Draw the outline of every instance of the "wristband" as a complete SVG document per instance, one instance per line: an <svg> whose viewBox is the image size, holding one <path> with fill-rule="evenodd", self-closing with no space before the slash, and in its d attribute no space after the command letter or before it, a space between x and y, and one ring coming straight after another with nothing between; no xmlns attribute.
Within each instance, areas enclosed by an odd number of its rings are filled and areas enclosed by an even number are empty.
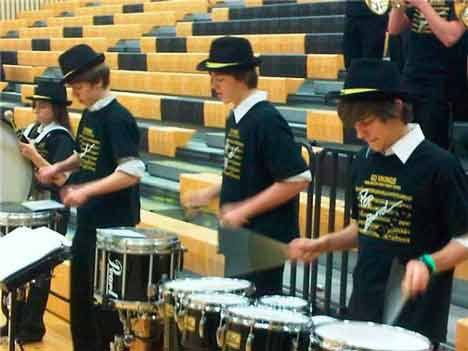
<svg viewBox="0 0 468 351"><path fill-rule="evenodd" d="M429 271L432 275L436 270L436 264L432 256L428 254L425 254L421 256L420 255L419 260L423 263L424 263L429 270Z"/></svg>

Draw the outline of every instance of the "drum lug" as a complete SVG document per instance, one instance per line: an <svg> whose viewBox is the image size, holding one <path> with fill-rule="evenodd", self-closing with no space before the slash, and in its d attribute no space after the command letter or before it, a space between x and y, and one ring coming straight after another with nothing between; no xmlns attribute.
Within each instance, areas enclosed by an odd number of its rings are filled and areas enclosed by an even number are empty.
<svg viewBox="0 0 468 351"><path fill-rule="evenodd" d="M204 339L204 331L206 322L206 318L205 311L202 311L202 313L199 324L199 335L200 339Z"/></svg>
<svg viewBox="0 0 468 351"><path fill-rule="evenodd" d="M253 351L254 334L253 333L253 326L251 326L250 329L250 331L246 341L246 351Z"/></svg>
<svg viewBox="0 0 468 351"><path fill-rule="evenodd" d="M309 337L309 342L308 351L314 351L316 346L318 346L320 344L318 339L315 336L313 331L311 331L311 333Z"/></svg>
<svg viewBox="0 0 468 351"><path fill-rule="evenodd" d="M226 329L225 325L221 324L218 328L216 332L216 337L218 346L222 349L224 348L225 334L225 329Z"/></svg>
<svg viewBox="0 0 468 351"><path fill-rule="evenodd" d="M292 342L292 351L298 351L298 347L299 343L300 333L298 333L296 339L295 338Z"/></svg>
<svg viewBox="0 0 468 351"><path fill-rule="evenodd" d="M149 301L153 301L157 296L158 290L158 288L156 284L149 284L147 288L147 293L148 299Z"/></svg>

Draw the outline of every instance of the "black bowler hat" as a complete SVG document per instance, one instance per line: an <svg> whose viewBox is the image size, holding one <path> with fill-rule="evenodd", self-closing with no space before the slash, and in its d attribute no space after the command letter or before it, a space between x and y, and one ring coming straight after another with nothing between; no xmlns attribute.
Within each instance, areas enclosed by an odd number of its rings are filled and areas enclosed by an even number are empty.
<svg viewBox="0 0 468 351"><path fill-rule="evenodd" d="M63 74L63 78L62 82L71 82L78 75L104 62L105 58L104 53L97 53L89 46L85 44L81 44L74 46L63 53L59 57L59 63Z"/></svg>
<svg viewBox="0 0 468 351"><path fill-rule="evenodd" d="M374 59L357 59L352 62L346 77L343 89L340 91L330 92L328 96L334 98L345 100L375 99L389 98L393 98L397 97L406 100L409 98L408 92L401 89L401 82L399 70L393 62Z"/></svg>
<svg viewBox="0 0 468 351"><path fill-rule="evenodd" d="M34 89L34 95L26 97L28 99L33 101L38 100L47 101L53 104L60 105L70 105L72 102L67 99L67 92L65 87L62 82L56 81L38 81L38 83Z"/></svg>
<svg viewBox="0 0 468 351"><path fill-rule="evenodd" d="M211 43L209 55L208 59L201 61L197 66L197 70L204 71L227 71L240 68L251 68L260 64L260 59L254 56L252 48L250 43L247 39L239 37L233 37L228 36L224 37L218 38Z"/></svg>

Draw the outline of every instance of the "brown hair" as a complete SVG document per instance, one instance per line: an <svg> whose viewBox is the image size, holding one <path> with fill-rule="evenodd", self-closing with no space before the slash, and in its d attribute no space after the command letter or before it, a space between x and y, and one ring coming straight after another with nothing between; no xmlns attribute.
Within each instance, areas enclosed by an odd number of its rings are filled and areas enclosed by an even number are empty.
<svg viewBox="0 0 468 351"><path fill-rule="evenodd" d="M109 87L110 81L110 69L108 65L104 63L95 66L71 79L70 83L75 83L84 82L89 83L93 85L97 84L102 81L102 87L105 89Z"/></svg>
<svg viewBox="0 0 468 351"><path fill-rule="evenodd" d="M52 107L55 121L63 127L67 129L69 131L71 131L71 127L69 115L67 107L63 105L52 104Z"/></svg>
<svg viewBox="0 0 468 351"><path fill-rule="evenodd" d="M384 122L391 119L400 118L405 125L413 120L412 106L403 100L401 105L391 98L378 98L373 100L369 99L344 99L339 101L337 109L340 118L345 128L353 128L356 123L372 116L377 118Z"/></svg>
<svg viewBox="0 0 468 351"><path fill-rule="evenodd" d="M229 75L233 76L237 81L240 81L245 83L249 89L256 89L258 86L258 76L257 71L255 67L251 67L247 68L237 68L220 72Z"/></svg>

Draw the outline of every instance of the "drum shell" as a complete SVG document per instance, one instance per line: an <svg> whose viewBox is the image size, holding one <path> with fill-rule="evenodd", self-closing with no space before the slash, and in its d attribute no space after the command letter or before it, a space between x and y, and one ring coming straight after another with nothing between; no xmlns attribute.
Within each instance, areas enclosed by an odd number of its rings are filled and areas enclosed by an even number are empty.
<svg viewBox="0 0 468 351"><path fill-rule="evenodd" d="M218 350L216 336L216 332L220 323L220 311L205 311L188 308L186 311L184 319L184 329L182 335L182 344L184 348L192 350ZM205 322L203 327L204 333L204 337L201 339L199 331L202 315L204 315Z"/></svg>
<svg viewBox="0 0 468 351"><path fill-rule="evenodd" d="M299 332L299 337L297 333L289 333L285 331L273 330L266 328L260 328L254 327L252 331L254 337L251 349L251 351L291 351L295 350L294 343L297 342L297 351L308 351L310 336L309 338L310 332L306 330ZM251 331L251 327L242 323L237 323L231 320L226 321L225 330L223 351L249 351L246 346L248 337Z"/></svg>

